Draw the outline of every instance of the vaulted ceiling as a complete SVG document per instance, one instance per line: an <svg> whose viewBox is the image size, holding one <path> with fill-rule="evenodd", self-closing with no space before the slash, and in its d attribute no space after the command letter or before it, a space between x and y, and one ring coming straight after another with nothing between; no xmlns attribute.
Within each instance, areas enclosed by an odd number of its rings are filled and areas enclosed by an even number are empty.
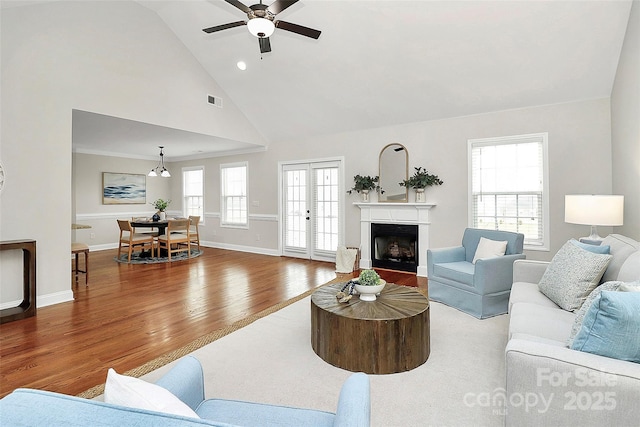
<svg viewBox="0 0 640 427"><path fill-rule="evenodd" d="M136 0L139 4L155 12L223 89L223 102L234 102L270 144L306 137L527 107L606 97L610 96L631 6L631 1L499 1L301 0L279 14L277 18L323 31L318 41L276 28L271 38L272 52L261 54L256 39L242 26L211 34L203 33L202 28L247 19L242 12L223 0ZM237 61L244 61L248 68L243 72L236 67Z"/></svg>

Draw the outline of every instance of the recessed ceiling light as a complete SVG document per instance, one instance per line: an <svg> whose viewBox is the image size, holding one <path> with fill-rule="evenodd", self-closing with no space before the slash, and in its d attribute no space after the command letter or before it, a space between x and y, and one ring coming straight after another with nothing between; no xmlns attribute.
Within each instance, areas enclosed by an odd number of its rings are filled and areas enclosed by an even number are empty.
<svg viewBox="0 0 640 427"><path fill-rule="evenodd" d="M238 61L237 63L237 67L241 70L246 70L247 66L245 62L243 61Z"/></svg>

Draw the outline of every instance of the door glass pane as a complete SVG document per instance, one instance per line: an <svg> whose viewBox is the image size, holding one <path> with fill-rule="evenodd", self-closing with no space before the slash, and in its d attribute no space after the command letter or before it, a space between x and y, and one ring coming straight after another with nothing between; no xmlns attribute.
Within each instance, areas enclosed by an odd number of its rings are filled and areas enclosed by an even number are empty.
<svg viewBox="0 0 640 427"><path fill-rule="evenodd" d="M338 191L338 167L329 168L315 169L315 192L316 196L315 205L315 218L316 228L314 249L318 250L333 251L337 251L338 239L338 218L337 205L338 201L337 197Z"/></svg>
<svg viewBox="0 0 640 427"><path fill-rule="evenodd" d="M285 182L288 197L286 202L285 223L285 245L289 247L300 248L306 248L307 235L306 232L306 200L305 170L291 170L285 172Z"/></svg>

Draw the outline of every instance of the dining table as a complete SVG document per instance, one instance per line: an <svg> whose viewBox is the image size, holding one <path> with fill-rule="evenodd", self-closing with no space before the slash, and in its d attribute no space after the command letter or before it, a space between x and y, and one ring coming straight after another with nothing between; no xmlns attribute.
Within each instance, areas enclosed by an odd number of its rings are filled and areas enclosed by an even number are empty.
<svg viewBox="0 0 640 427"><path fill-rule="evenodd" d="M174 217L170 217L172 218L160 219L156 221L151 218L137 218L130 221L131 226L134 228L158 228L158 236L164 235L167 227L170 220L183 219L186 218ZM141 255L143 257L147 256L150 257L151 255L150 250L148 253L144 251ZM162 250L162 254L158 254L158 256L166 256L166 250Z"/></svg>

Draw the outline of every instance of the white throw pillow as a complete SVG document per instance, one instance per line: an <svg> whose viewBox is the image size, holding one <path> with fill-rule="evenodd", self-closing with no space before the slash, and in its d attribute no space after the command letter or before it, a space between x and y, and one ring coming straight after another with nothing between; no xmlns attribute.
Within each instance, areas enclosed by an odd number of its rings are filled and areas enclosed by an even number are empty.
<svg viewBox="0 0 640 427"><path fill-rule="evenodd" d="M186 404L166 389L158 385L152 384L140 379L118 374L111 367L108 371L104 394L104 400L106 403L115 404L132 408L142 409L161 412L193 418L199 418L197 414Z"/></svg>
<svg viewBox="0 0 640 427"><path fill-rule="evenodd" d="M504 256L508 241L497 241L481 237L474 256L472 263L475 264L477 260L481 259L485 259L497 257Z"/></svg>

